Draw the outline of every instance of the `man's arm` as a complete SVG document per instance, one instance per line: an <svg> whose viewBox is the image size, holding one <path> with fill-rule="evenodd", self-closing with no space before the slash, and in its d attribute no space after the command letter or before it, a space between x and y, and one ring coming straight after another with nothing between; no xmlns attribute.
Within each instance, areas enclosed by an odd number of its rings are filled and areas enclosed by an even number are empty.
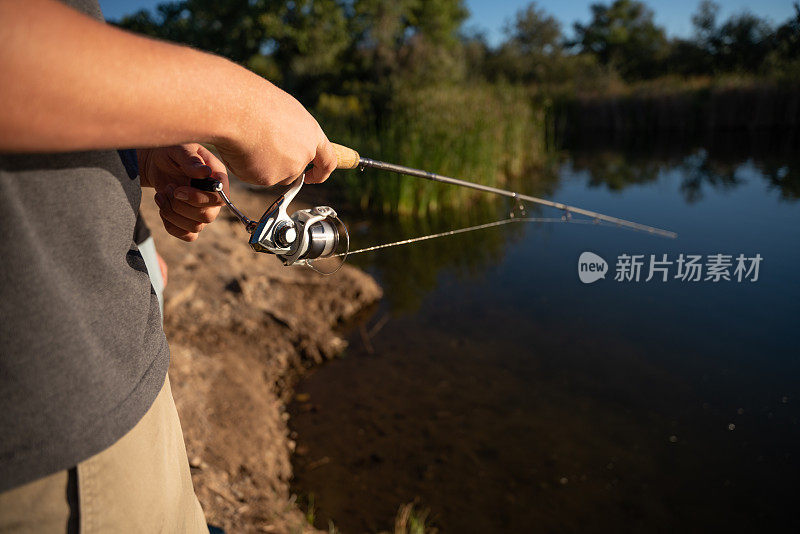
<svg viewBox="0 0 800 534"><path fill-rule="evenodd" d="M261 78L227 60L186 47L174 45L134 35L91 19L54 0L0 0L0 69L4 79L0 86L0 101L5 106L0 116L0 152L33 152L85 150L124 147L153 147L191 142L214 143L228 167L241 178L253 183L270 185L299 175L310 161L315 163L307 181L323 181L335 167L336 159L331 146L316 121L295 99Z"/></svg>

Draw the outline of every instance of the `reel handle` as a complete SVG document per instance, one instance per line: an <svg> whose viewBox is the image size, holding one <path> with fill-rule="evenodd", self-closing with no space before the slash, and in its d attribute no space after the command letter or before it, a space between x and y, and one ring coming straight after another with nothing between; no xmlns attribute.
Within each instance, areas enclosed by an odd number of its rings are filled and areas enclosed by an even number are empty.
<svg viewBox="0 0 800 534"><path fill-rule="evenodd" d="M200 190L208 192L220 192L224 189L222 183L212 178L203 178L199 179L191 179L190 183L191 187Z"/></svg>
<svg viewBox="0 0 800 534"><path fill-rule="evenodd" d="M228 207L234 214L244 225L248 232L252 233L257 224L257 222L250 219L233 204L226 194L222 182L216 180L212 178L208 177L209 178L191 179L190 184L192 188L208 192L218 193L221 198Z"/></svg>
<svg viewBox="0 0 800 534"><path fill-rule="evenodd" d="M358 167L360 162L360 156L358 152L350 148L338 144L332 143L335 152L337 157L337 169L354 169Z"/></svg>

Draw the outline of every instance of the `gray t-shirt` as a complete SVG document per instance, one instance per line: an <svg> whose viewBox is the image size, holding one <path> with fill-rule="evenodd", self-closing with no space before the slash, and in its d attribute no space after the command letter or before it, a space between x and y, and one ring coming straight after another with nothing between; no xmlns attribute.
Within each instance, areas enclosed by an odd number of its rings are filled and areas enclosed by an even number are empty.
<svg viewBox="0 0 800 534"><path fill-rule="evenodd" d="M152 289L143 260L134 242L134 230L141 197L140 180L128 176L116 150L62 154L14 155L0 154L0 266L3 284L0 305L0 492L72 466L112 445L141 419L163 386L170 353L161 326L158 301Z"/></svg>

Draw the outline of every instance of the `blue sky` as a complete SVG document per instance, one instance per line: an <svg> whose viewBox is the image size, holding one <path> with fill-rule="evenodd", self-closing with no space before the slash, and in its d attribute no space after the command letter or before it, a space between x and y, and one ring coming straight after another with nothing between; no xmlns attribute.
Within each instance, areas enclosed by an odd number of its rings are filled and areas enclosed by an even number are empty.
<svg viewBox="0 0 800 534"><path fill-rule="evenodd" d="M467 24L484 29L491 41L501 38L504 23L513 17L514 13L529 4L525 0L465 0L473 16ZM646 4L654 11L656 22L667 29L669 36L687 37L692 33L691 16L696 10L701 0L672 0L664 1L644 0ZM759 16L770 19L773 23L785 21L794 14L791 0L716 0L720 7L720 17L722 21L732 14L747 10ZM590 5L597 2L570 0L541 0L536 3L540 8L553 15L562 22L562 29L566 32L571 32L573 22L577 21L586 22L590 20ZM605 0L600 3L610 4L613 0Z"/></svg>
<svg viewBox="0 0 800 534"><path fill-rule="evenodd" d="M527 0L466 0L466 4L472 14L466 26L485 32L491 43L495 43L502 38L503 25L514 16L515 12L528 5ZM691 32L690 15L695 12L700 0L646 0L645 2L653 9L657 23L665 27L670 36L689 36ZM721 16L723 20L733 13L748 10L775 23L782 22L793 15L792 0L717 0L721 7ZM570 32L574 21L588 22L590 15L589 5L594 2L575 0L539 0L538 6L553 15L562 22L563 28L566 32ZM160 0L99 0L106 18L114 19L142 8L150 8L158 4ZM604 0L603 3L611 3L612 0Z"/></svg>

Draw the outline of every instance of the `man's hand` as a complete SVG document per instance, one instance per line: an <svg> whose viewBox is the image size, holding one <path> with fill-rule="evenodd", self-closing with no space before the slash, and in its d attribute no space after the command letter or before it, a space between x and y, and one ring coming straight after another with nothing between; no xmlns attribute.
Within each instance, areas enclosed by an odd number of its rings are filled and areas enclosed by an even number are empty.
<svg viewBox="0 0 800 534"><path fill-rule="evenodd" d="M190 179L211 177L223 183L226 193L228 189L228 178L225 167L209 150L198 144L184 144L177 146L137 150L142 187L152 187L156 190L155 201L160 209L160 214L165 228L171 235L188 242L196 240L205 225L215 220L223 203L217 194L198 190L190 187Z"/></svg>
<svg viewBox="0 0 800 534"><path fill-rule="evenodd" d="M239 81L241 91L250 96L241 100L231 117L230 130L227 137L212 141L218 150L222 159L231 171L241 180L260 185L287 184L302 174L309 164L313 165L304 178L307 183L317 183L325 181L337 166L337 157L330 142L313 116L294 98L269 82L246 73ZM232 119L238 116L239 120Z"/></svg>

